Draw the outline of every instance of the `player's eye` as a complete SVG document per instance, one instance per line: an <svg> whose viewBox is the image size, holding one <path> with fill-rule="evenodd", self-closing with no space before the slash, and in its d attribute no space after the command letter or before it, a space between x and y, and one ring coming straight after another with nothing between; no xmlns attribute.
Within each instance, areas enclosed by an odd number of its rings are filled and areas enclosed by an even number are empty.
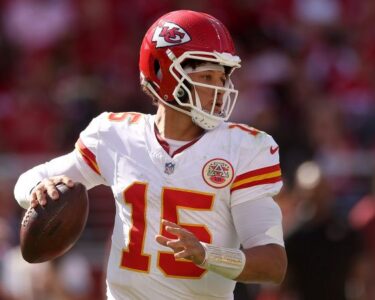
<svg viewBox="0 0 375 300"><path fill-rule="evenodd" d="M208 74L203 74L201 77L204 81L210 82L214 79L212 79L212 75Z"/></svg>

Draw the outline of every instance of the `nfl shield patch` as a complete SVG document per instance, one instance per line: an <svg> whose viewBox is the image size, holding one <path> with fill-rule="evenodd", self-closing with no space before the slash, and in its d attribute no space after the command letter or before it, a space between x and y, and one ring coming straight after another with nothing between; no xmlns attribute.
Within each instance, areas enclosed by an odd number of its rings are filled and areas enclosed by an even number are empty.
<svg viewBox="0 0 375 300"><path fill-rule="evenodd" d="M165 168L164 173L168 174L169 175L173 173L175 168L175 163L171 162L167 162L169 163L165 163Z"/></svg>

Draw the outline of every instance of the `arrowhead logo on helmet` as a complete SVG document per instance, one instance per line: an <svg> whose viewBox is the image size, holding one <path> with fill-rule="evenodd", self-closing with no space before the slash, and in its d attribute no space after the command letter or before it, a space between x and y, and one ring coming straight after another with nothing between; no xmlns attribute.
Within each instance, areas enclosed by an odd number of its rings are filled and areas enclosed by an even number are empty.
<svg viewBox="0 0 375 300"><path fill-rule="evenodd" d="M156 48L160 48L165 47L178 45L186 43L190 41L191 39L188 33L182 28L178 25L173 23L167 22L160 26L156 27L152 38L152 42L156 42Z"/></svg>

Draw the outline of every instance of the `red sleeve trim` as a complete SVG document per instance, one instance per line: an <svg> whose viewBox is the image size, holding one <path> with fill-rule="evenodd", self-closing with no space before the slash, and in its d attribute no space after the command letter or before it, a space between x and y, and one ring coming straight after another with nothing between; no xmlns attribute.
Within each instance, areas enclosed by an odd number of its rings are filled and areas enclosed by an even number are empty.
<svg viewBox="0 0 375 300"><path fill-rule="evenodd" d="M91 152L91 150L85 146L81 139L79 138L76 143L75 146L82 156L82 157L89 167L96 173L100 175L101 174L100 171L99 167L97 163L95 154Z"/></svg>
<svg viewBox="0 0 375 300"><path fill-rule="evenodd" d="M271 166L257 169L256 169L237 176L233 182L231 188L231 192L236 190L250 187L258 185L268 184L275 183L281 181L281 172L280 165L279 164Z"/></svg>

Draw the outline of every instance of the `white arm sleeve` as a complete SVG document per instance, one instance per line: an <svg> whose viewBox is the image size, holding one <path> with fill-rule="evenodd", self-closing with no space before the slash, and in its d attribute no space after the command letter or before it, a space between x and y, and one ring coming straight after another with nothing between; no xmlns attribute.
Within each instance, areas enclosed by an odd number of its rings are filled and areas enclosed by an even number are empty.
<svg viewBox="0 0 375 300"><path fill-rule="evenodd" d="M83 160L81 155L75 150L68 154L54 159L50 161L35 167L27 171L20 176L15 186L14 193L15 198L21 207L27 209L30 204L29 196L31 191L35 185L42 180L54 176L65 175L70 178L75 182L80 182L85 185L87 189L93 188L95 186L106 183L103 177L99 176L93 176L92 171Z"/></svg>
<svg viewBox="0 0 375 300"><path fill-rule="evenodd" d="M232 207L232 213L234 224L242 246L246 249L267 244L276 244L284 246L282 227L282 215L279 207L272 197L266 197L244 202L241 203Z"/></svg>

